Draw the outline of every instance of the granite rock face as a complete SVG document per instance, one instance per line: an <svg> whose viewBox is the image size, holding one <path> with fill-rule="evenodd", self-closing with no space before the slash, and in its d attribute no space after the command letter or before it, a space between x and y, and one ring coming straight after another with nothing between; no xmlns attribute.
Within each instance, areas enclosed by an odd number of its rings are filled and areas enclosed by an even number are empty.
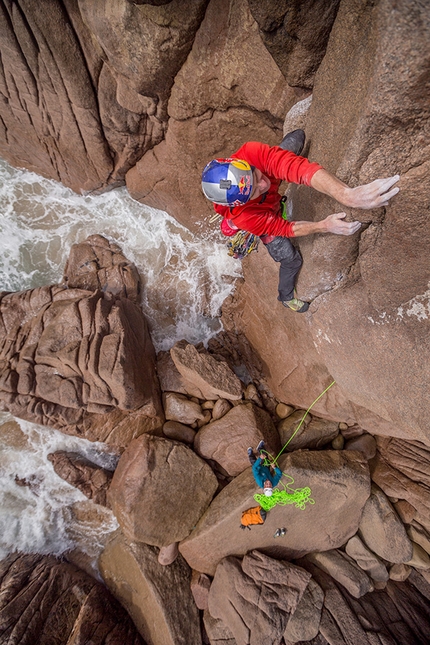
<svg viewBox="0 0 430 645"><path fill-rule="evenodd" d="M126 612L104 586L72 565L58 560L52 556L15 554L9 556L0 563L0 638L2 643L23 642L51 642L55 633L55 642L59 645L67 645L72 642L79 643L92 643L96 645L146 645L146 641L142 639Z"/></svg>
<svg viewBox="0 0 430 645"><path fill-rule="evenodd" d="M341 546L356 533L363 507L370 493L370 483L368 466L359 453L335 451L294 452L279 459L280 469L294 479L292 489L310 487L315 504L309 504L302 510L292 505L276 506L268 512L264 525L255 526L246 531L240 529L241 512L256 505L254 494L258 492L250 467L239 475L217 495L190 535L180 543L179 550L193 569L212 575L221 559L230 555L243 555L254 548L268 555L289 559L298 557L314 551L323 551ZM274 533L278 527L287 527L287 534L281 538L273 540Z"/></svg>
<svg viewBox="0 0 430 645"><path fill-rule="evenodd" d="M108 489L112 479L113 473L94 464L77 453L62 451L58 451L48 455L48 459L53 465L55 472L61 477L80 490L84 495L98 504L106 506L108 502L106 498Z"/></svg>
<svg viewBox="0 0 430 645"><path fill-rule="evenodd" d="M162 547L184 539L191 531L208 506L217 488L217 480L209 466L189 448L182 443L154 436L144 435L133 441L122 455L114 474L108 497L113 510L126 537L132 540Z"/></svg>
<svg viewBox="0 0 430 645"><path fill-rule="evenodd" d="M67 265L64 283L17 293L0 293L0 407L18 417L93 440L100 440L123 449L135 435L161 427L163 420L158 384L155 372L155 354L143 313L136 303L140 289L136 268L126 260L118 246L99 236L91 236L86 242L73 249Z"/></svg>
<svg viewBox="0 0 430 645"><path fill-rule="evenodd" d="M201 645L201 639L198 610L193 601L190 586L191 572L180 555L173 563L164 566L158 562L158 548L141 543L137 544L128 540L122 535L121 531L117 531L109 540L99 560L100 570L104 580L111 592L128 610L138 630L149 645Z"/></svg>

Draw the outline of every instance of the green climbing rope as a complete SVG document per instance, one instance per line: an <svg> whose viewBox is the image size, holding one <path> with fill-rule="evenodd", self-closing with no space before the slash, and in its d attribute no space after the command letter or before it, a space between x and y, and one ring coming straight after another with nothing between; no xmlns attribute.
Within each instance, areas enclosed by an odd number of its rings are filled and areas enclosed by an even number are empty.
<svg viewBox="0 0 430 645"><path fill-rule="evenodd" d="M285 489L281 490L274 488L271 496L269 497L259 493L255 494L254 498L259 505L267 512L277 505L281 505L294 504L296 508L303 510L306 508L306 504L315 504L315 500L311 496L312 490L308 487L293 489L292 485L294 481L293 477L283 472L283 476L290 479L289 483L282 483ZM297 433L304 421L307 415L312 408L319 400L335 383L334 380L313 402L305 412L296 429L292 435L288 440L274 459L265 450L267 457L265 460L265 465L276 465L279 458L285 449Z"/></svg>

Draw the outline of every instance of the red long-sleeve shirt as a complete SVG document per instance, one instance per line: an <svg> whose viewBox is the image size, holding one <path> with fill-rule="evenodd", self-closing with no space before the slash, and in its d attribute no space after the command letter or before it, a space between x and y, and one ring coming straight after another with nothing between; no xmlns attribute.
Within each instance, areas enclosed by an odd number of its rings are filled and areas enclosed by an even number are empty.
<svg viewBox="0 0 430 645"><path fill-rule="evenodd" d="M282 180L293 183L309 185L314 174L322 167L318 164L309 162L306 158L298 156L277 146L271 147L266 144L255 142L248 142L243 145L231 157L244 160L259 170L270 179L270 187L267 192L241 206L231 207L214 204L215 210L239 229L248 231L258 236L267 235L290 237L294 237L293 228L293 223L285 220L281 217L280 206L281 195L277 191Z"/></svg>

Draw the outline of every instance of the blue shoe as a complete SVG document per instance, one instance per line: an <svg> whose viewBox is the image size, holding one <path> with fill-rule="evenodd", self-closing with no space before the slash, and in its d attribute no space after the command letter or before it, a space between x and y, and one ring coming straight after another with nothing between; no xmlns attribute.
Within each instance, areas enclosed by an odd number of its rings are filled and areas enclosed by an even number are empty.
<svg viewBox="0 0 430 645"><path fill-rule="evenodd" d="M258 453L260 453L263 449L264 451L265 446L265 442L262 440L261 440L258 445L256 451Z"/></svg>

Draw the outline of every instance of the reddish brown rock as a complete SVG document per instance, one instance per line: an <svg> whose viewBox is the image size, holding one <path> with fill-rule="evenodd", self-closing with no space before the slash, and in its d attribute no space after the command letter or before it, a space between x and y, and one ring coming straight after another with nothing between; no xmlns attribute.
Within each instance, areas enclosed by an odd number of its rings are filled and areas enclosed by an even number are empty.
<svg viewBox="0 0 430 645"><path fill-rule="evenodd" d="M274 560L257 551L253 551L240 561L239 558L229 557L221 561L217 568L209 594L209 613L215 618L221 619L231 630L238 645L256 645L264 642L279 643L285 630L289 617L295 610L303 595L311 576L303 569L288 562Z"/></svg>
<svg viewBox="0 0 430 645"><path fill-rule="evenodd" d="M189 448L181 443L158 437L144 435L132 442L122 455L114 474L108 497L112 508L124 533L128 539L162 547L184 539L191 531L208 506L217 488L217 480L210 467Z"/></svg>
<svg viewBox="0 0 430 645"><path fill-rule="evenodd" d="M157 374L159 379L162 392L175 392L187 395L187 391L184 385L183 379L176 367L169 352L162 352L157 353L157 363L156 361Z"/></svg>
<svg viewBox="0 0 430 645"><path fill-rule="evenodd" d="M342 546L357 530L363 507L370 493L370 481L367 463L358 453L335 451L298 451L279 458L280 469L295 480L292 488L310 487L315 505L307 504L304 511L292 505L277 506L270 511L264 524L245 531L240 529L241 513L256 504L254 494L259 492L250 467L226 486L215 498L206 512L188 538L181 542L179 550L193 569L213 575L219 560L230 555L242 555L254 548L274 557L292 559L314 551L323 551ZM288 532L281 538L274 538L275 529L286 526Z"/></svg>
<svg viewBox="0 0 430 645"><path fill-rule="evenodd" d="M158 555L158 561L161 565L166 566L170 565L175 561L179 554L178 548L178 544L179 543L175 542L170 545L161 547Z"/></svg>
<svg viewBox="0 0 430 645"><path fill-rule="evenodd" d="M292 414L278 423L278 429L282 446L288 443L286 450L291 452L302 448L317 449L330 443L339 433L337 422L332 422L306 415L306 410L297 410Z"/></svg>
<svg viewBox="0 0 430 645"><path fill-rule="evenodd" d="M101 467L99 467L77 453L73 453L64 451L58 451L48 455L48 459L53 465L55 472L61 477L80 490L84 495L98 504L103 505L107 505L106 495L113 476L113 473Z"/></svg>
<svg viewBox="0 0 430 645"><path fill-rule="evenodd" d="M51 642L54 634L57 645L68 645L71 641L99 645L145 645L145 641L139 635L129 616L104 586L71 564L59 561L55 557L29 554L25 555L16 553L9 556L0 563L0 637L3 643L10 643L17 639L23 642Z"/></svg>
<svg viewBox="0 0 430 645"><path fill-rule="evenodd" d="M269 414L250 402L235 406L219 420L211 422L198 431L195 438L194 445L196 452L206 459L215 460L230 476L236 476L250 466L247 451L248 446L256 448L260 440L264 440L266 444L265 448L271 455L276 456L281 447L276 429Z"/></svg>
<svg viewBox="0 0 430 645"><path fill-rule="evenodd" d="M374 587L370 578L355 562L351 557L336 548L322 553L315 553L309 554L304 558L324 571L343 586L353 597L358 598L372 591Z"/></svg>
<svg viewBox="0 0 430 645"><path fill-rule="evenodd" d="M190 425L199 420L203 420L205 417L200 404L191 400L187 397L182 395L170 392L167 392L162 394L163 403L166 419L172 421Z"/></svg>
<svg viewBox="0 0 430 645"><path fill-rule="evenodd" d="M284 641L289 642L310 641L318 635L322 609L324 600L324 593L318 584L311 578L300 601L295 611L289 619L284 635Z"/></svg>
<svg viewBox="0 0 430 645"><path fill-rule="evenodd" d="M197 571L193 571L191 579L191 591L196 605L199 610L208 610L208 601L210 588L211 584L211 580L208 576Z"/></svg>
<svg viewBox="0 0 430 645"><path fill-rule="evenodd" d="M177 343L170 351L172 359L184 382L185 387L188 393L201 399L207 399L214 400L219 399L238 400L242 398L242 383L223 359L213 356L203 349L199 351L194 345L183 341Z"/></svg>
<svg viewBox="0 0 430 645"><path fill-rule="evenodd" d="M377 448L375 438L366 433L358 437L350 439L345 443L345 450L357 450L361 452L367 460L371 459L375 456Z"/></svg>
<svg viewBox="0 0 430 645"><path fill-rule="evenodd" d="M117 246L98 236L93 236L73 250L66 269L73 288L61 284L17 293L0 295L0 337L10 338L0 351L0 406L14 415L44 425L52 426L65 432L123 447L135 436L160 427L163 419L155 370L155 356L146 321L139 306L125 296L129 293L135 301L140 288L136 268L125 261ZM88 286L97 290L87 291Z"/></svg>
<svg viewBox="0 0 430 645"><path fill-rule="evenodd" d="M118 530L110 539L99 559L100 571L105 582L110 591L129 612L132 619L143 638L151 645L201 645L199 614L194 602L190 589L191 572L181 556L168 566L164 566L158 562L158 548L129 541Z"/></svg>
<svg viewBox="0 0 430 645"><path fill-rule="evenodd" d="M188 444L193 444L195 437L196 431L189 426L181 423L177 421L167 421L163 426L163 434L168 438L184 442Z"/></svg>
<svg viewBox="0 0 430 645"><path fill-rule="evenodd" d="M407 535L403 524L383 492L376 486L372 484L372 492L364 507L362 516L360 521L359 534L363 541L373 552L389 562L396 563L405 563L409 561L412 556L412 545L410 540Z"/></svg>

